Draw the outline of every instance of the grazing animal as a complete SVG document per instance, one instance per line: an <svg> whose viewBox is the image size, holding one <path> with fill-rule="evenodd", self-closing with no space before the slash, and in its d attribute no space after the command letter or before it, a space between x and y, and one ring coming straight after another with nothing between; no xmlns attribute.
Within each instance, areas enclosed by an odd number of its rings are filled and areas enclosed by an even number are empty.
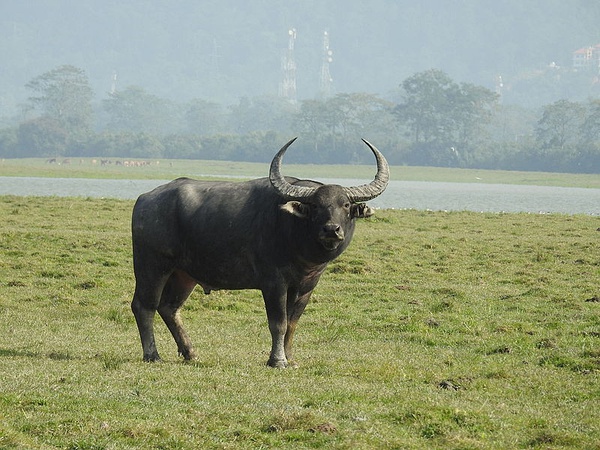
<svg viewBox="0 0 600 450"><path fill-rule="evenodd" d="M182 323L179 310L196 285L200 285L206 294L219 289L256 289L262 291L273 345L267 365L280 368L292 365L292 342L297 323L326 266L346 249L352 239L356 219L370 216L374 211L363 202L379 196L386 188L389 177L389 168L384 156L364 139L377 160L377 175L368 185L345 187L281 176L280 169L283 155L295 139L291 139L276 155L271 163L269 177L243 182L211 182L180 178L141 195L134 206L132 220L133 261L136 285L131 307L140 333L144 361L160 360L155 343L153 320L157 310L176 341L179 353L187 360L195 358L196 353Z"/></svg>

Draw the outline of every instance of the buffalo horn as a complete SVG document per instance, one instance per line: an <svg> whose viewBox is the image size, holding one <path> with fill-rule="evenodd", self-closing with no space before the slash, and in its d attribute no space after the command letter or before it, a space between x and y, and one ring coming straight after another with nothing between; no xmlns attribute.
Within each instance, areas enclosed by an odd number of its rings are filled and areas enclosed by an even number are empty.
<svg viewBox="0 0 600 450"><path fill-rule="evenodd" d="M372 199L382 194L386 188L389 180L389 167L385 158L378 149L366 140L362 139L365 144L370 148L376 158L377 166L377 172L375 178L371 183L353 187L344 187L344 190L352 202L364 202Z"/></svg>
<svg viewBox="0 0 600 450"><path fill-rule="evenodd" d="M343 188L345 192L353 203L367 201L380 195L386 189L389 179L389 169L387 161L377 148L364 139L362 140L371 150L376 157L377 165L377 173L374 180L371 183L359 186ZM280 194L288 200L296 200L300 201L308 199L318 188L292 185L281 175L281 159L288 148L297 138L293 138L280 149L273 159L270 167L269 178L272 185Z"/></svg>
<svg viewBox="0 0 600 450"><path fill-rule="evenodd" d="M301 201L310 197L315 192L316 188L301 186L296 186L289 183L285 179L281 174L281 160L287 149L297 138L293 138L280 149L273 159L270 166L269 178L272 185L278 192L281 195L288 200L299 200Z"/></svg>

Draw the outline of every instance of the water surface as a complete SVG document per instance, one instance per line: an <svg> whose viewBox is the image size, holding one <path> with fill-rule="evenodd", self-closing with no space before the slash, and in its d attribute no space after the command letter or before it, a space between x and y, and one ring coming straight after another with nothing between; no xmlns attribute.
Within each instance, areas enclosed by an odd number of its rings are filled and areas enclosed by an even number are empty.
<svg viewBox="0 0 600 450"><path fill-rule="evenodd" d="M373 206L383 208L459 211L554 213L600 215L600 189L593 189L541 186L494 184L431 182L401 181L391 181L383 195L369 202ZM0 195L91 197L127 199L135 199L141 194L169 181L167 180L127 180L71 178L13 177L0 177ZM347 186L364 184L369 180L327 179L319 181Z"/></svg>

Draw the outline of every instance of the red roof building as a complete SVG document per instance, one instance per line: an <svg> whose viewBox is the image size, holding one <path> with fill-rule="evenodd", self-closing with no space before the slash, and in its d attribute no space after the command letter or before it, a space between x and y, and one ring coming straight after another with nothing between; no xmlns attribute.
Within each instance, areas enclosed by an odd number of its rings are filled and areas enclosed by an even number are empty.
<svg viewBox="0 0 600 450"><path fill-rule="evenodd" d="M594 67L600 67L600 44L596 44L595 46L590 46L579 49L573 52L573 68Z"/></svg>

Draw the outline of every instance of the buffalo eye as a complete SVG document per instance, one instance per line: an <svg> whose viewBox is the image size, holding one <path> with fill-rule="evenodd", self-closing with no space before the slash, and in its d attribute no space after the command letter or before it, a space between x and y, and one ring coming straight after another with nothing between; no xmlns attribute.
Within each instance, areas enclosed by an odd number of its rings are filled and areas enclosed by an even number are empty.
<svg viewBox="0 0 600 450"><path fill-rule="evenodd" d="M343 205L343 207L347 214L349 218L351 217L352 213L352 206L350 202L345 202Z"/></svg>

